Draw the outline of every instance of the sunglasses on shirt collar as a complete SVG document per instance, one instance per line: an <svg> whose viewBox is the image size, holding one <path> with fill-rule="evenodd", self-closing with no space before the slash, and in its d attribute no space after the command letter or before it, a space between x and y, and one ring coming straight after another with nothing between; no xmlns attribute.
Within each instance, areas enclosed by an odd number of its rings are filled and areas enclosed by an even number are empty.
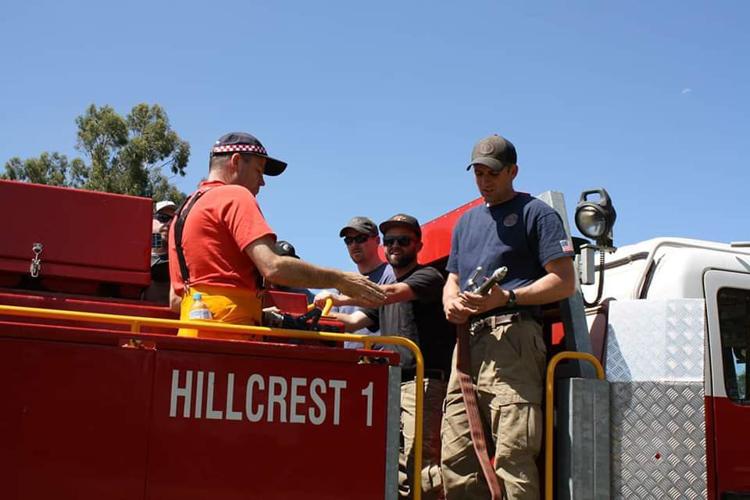
<svg viewBox="0 0 750 500"><path fill-rule="evenodd" d="M346 246L350 246L354 243L362 244L366 242L371 236L366 234L362 234L352 237L347 236L343 238L343 240Z"/></svg>

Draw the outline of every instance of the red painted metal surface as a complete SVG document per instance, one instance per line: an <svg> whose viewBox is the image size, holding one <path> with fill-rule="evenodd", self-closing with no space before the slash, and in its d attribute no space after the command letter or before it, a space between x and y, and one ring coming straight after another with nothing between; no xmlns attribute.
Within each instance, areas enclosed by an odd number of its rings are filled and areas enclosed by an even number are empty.
<svg viewBox="0 0 750 500"><path fill-rule="evenodd" d="M419 255L419 262L422 264L431 264L446 258L450 252L451 237L453 228L460 217L468 210L482 203L483 199L479 198L470 202L444 214L422 225L423 239L423 248Z"/></svg>
<svg viewBox="0 0 750 500"><path fill-rule="evenodd" d="M707 422L707 441L714 441L708 446L709 456L709 485L713 483L719 499L724 492L742 492L750 495L750 464L747 459L750 448L750 435L747 430L750 419L750 406L738 404L727 398L715 397L706 397L707 415L712 415L712 420ZM715 471L715 478L710 478Z"/></svg>
<svg viewBox="0 0 750 500"><path fill-rule="evenodd" d="M0 322L0 379L4 382L0 405L0 477L4 499L75 499L298 498L383 498L385 485L385 434L388 364L358 364L362 351L248 342L226 342ZM122 348L132 337L145 341L148 349ZM377 353L390 364L398 364L397 355ZM191 394L187 418L184 413L187 393ZM187 371L193 380L187 389ZM252 397L248 406L248 385Z"/></svg>
<svg viewBox="0 0 750 500"><path fill-rule="evenodd" d="M384 495L387 371L383 365L342 365L321 360L245 357L159 352L156 366L152 428L149 458L149 498L170 499L202 499L207 497L227 499L261 498L266 499L304 498L308 499L361 498L382 499ZM186 398L170 397L176 385L186 390L188 372L192 379L192 398L186 408ZM370 386L375 391L372 403L371 426L367 425L368 398L362 394ZM203 399L196 407L198 376L203 378ZM283 405L268 401L272 394L286 394ZM213 420L207 412L210 403L214 410ZM214 379L213 391L207 388L212 375Z"/></svg>
<svg viewBox="0 0 750 500"><path fill-rule="evenodd" d="M482 203L482 199L478 198L472 201L446 213L421 225L423 247L418 256L418 262L423 265L436 265L440 267L441 261L447 258L450 252L451 239L454 226L460 217L468 210ZM384 247L381 245L378 250L381 260L385 261Z"/></svg>
<svg viewBox="0 0 750 500"><path fill-rule="evenodd" d="M708 500L714 500L717 498L716 483L716 455L715 442L716 430L714 424L712 397L705 396L704 401L706 430L705 428L706 442L706 456L707 478L707 496Z"/></svg>
<svg viewBox="0 0 750 500"><path fill-rule="evenodd" d="M283 312L294 314L303 314L307 312L307 297L301 293L288 292L276 290L266 290L263 294L263 307L270 307L274 306Z"/></svg>
<svg viewBox="0 0 750 500"><path fill-rule="evenodd" d="M85 312L149 317L151 318L178 319L178 315L165 306L160 306L145 302L122 299L107 299L46 292L23 292L0 289L0 304L14 306L55 309ZM8 321L61 326L69 326L129 331L129 325L104 325L100 323L92 322L69 321L33 318L7 317ZM176 330L143 326L142 333L152 333L176 334ZM5 318L0 313L0 320Z"/></svg>
<svg viewBox="0 0 750 500"><path fill-rule="evenodd" d="M43 250L40 256L42 263L40 278L51 291L77 291L69 287L78 286L77 292L88 293L102 282L143 286L150 282L150 242L152 203L150 199L0 180L0 212L6 214L23 212L23 217L5 217L3 232L13 237L0 239L0 286L14 286L13 276L28 274L34 243L43 243Z"/></svg>
<svg viewBox="0 0 750 500"><path fill-rule="evenodd" d="M0 415L0 478L4 499L142 499L146 465L147 441L153 366L153 353L103 345L90 342L83 344L0 338L0 379L3 385Z"/></svg>

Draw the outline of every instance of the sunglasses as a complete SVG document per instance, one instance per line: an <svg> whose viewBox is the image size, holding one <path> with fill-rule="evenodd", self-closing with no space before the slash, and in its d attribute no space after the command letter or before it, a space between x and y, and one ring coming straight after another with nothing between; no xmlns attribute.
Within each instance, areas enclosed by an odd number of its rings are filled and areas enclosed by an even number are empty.
<svg viewBox="0 0 750 500"><path fill-rule="evenodd" d="M392 236L388 237L384 237L383 240L384 245L388 247L392 246L397 243L402 247L406 247L410 245L414 239L408 236L399 236L395 237Z"/></svg>
<svg viewBox="0 0 750 500"><path fill-rule="evenodd" d="M349 246L353 244L354 243L362 244L366 242L370 237L370 236L365 234L361 234L353 237L344 237L344 241L345 245Z"/></svg>
<svg viewBox="0 0 750 500"><path fill-rule="evenodd" d="M164 213L157 213L153 216L158 222L163 223L169 222L173 217L173 215L171 215Z"/></svg>

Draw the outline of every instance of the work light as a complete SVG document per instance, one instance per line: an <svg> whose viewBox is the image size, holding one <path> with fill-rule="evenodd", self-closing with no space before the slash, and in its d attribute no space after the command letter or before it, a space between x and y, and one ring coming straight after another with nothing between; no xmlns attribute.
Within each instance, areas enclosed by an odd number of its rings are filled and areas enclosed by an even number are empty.
<svg viewBox="0 0 750 500"><path fill-rule="evenodd" d="M613 248L613 236L612 231L616 218L616 212L609 196L606 190L601 188L584 191L581 195L575 213L575 222L578 229L583 235L595 241L597 247L603 250ZM598 201L590 201L589 196L597 194L600 195Z"/></svg>

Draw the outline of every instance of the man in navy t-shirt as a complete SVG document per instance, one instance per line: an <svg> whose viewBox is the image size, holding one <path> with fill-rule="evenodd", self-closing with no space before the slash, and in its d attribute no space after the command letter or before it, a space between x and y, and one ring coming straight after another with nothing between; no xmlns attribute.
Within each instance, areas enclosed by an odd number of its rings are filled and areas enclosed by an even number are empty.
<svg viewBox="0 0 750 500"><path fill-rule="evenodd" d="M516 150L512 143L497 134L478 141L473 150L469 169L473 168L476 184L485 202L464 214L454 229L447 269L449 273L443 293L443 305L448 320L457 324L470 323L470 374L475 387L489 448L494 450L494 471L504 482L506 495L509 500L539 498L539 482L536 460L542 440L542 415L541 408L546 352L542 336L540 305L563 300L575 291L575 275L572 262L573 250L558 214L541 200L514 190L513 182L518 172ZM455 368L448 385L442 428L442 471L447 499L489 499L489 492L473 447L465 408ZM494 286L485 297L467 290L469 278L480 265L487 276L500 266L508 266L508 274L500 286Z"/></svg>

